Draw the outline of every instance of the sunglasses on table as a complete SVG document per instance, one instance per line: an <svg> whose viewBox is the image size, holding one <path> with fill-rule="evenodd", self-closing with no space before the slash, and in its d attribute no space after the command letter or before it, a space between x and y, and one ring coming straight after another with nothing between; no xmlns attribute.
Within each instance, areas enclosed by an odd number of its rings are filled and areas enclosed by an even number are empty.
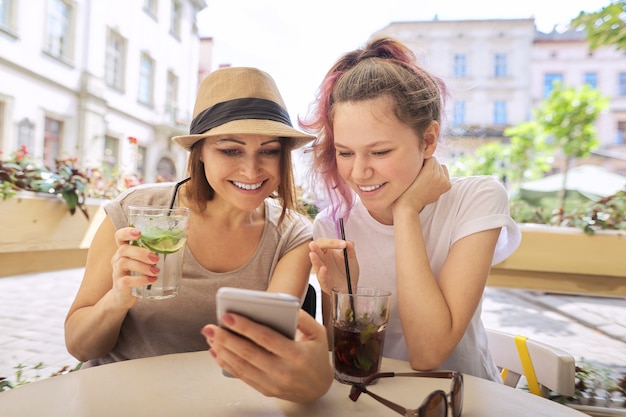
<svg viewBox="0 0 626 417"><path fill-rule="evenodd" d="M353 384L349 396L352 401L356 402L361 393L365 393L376 400L400 414L407 417L447 417L449 406L453 417L461 417L463 398L463 377L461 373L452 371L438 371L436 372L415 372L403 373L385 372L375 374L365 379L362 384ZM382 378L397 377L412 377L445 378L452 379L451 389L449 395L441 390L437 390L428 395L418 409L407 409L372 392L367 390L366 386Z"/></svg>

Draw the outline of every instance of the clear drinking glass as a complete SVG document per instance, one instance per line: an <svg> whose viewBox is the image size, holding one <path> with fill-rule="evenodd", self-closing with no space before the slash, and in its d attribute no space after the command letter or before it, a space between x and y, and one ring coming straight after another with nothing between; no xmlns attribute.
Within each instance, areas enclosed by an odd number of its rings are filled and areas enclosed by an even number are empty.
<svg viewBox="0 0 626 417"><path fill-rule="evenodd" d="M152 299L162 299L174 297L178 292L182 275L183 256L186 240L189 209L181 207L172 208L164 207L151 207L129 206L129 225L142 231L141 237L131 244L146 248L160 256L156 265L160 270L156 282L146 286L134 287L132 292L136 297Z"/></svg>
<svg viewBox="0 0 626 417"><path fill-rule="evenodd" d="M389 314L391 295L389 291L375 288L359 287L353 294L332 290L333 358L336 380L345 383L362 383L366 378L379 372Z"/></svg>

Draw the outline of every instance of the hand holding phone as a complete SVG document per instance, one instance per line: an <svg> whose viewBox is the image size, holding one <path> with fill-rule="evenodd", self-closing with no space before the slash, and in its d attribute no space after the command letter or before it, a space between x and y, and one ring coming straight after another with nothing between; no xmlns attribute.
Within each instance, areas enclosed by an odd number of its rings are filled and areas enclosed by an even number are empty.
<svg viewBox="0 0 626 417"><path fill-rule="evenodd" d="M299 298L289 294L277 293L228 287L222 287L217 292L217 315L220 327L225 327L220 320L225 313L236 313L260 324L267 326L293 340L296 334L298 313L301 303ZM225 376L232 376L230 373L224 372Z"/></svg>

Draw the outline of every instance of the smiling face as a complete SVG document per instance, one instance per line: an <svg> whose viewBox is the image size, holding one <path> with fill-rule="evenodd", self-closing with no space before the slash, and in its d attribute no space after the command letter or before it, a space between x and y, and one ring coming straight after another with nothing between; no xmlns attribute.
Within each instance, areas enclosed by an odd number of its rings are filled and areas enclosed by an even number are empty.
<svg viewBox="0 0 626 417"><path fill-rule="evenodd" d="M239 134L209 138L204 141L201 158L204 163L205 173L207 180L215 192L215 200L222 200L240 210L251 212L260 206L265 198L278 188L281 180L281 155L283 151L279 138L270 136L250 134Z"/></svg>
<svg viewBox="0 0 626 417"><path fill-rule="evenodd" d="M412 183L421 169L425 158L430 158L436 147L436 141L430 141L424 146L414 130L399 121L392 111L392 101L388 96L369 100L337 103L334 107L333 129L339 174L359 196L365 206L373 217L383 224L392 224L392 204Z"/></svg>

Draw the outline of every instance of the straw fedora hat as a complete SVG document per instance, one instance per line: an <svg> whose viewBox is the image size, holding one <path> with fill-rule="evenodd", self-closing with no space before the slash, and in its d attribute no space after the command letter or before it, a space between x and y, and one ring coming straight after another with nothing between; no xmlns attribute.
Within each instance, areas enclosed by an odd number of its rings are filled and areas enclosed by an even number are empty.
<svg viewBox="0 0 626 417"><path fill-rule="evenodd" d="M198 91L189 135L176 136L171 139L186 150L190 150L193 144L201 139L220 135L237 134L258 134L279 137L288 139L292 149L298 148L316 138L293 128L285 104L273 79L266 73L258 69L245 67L227 67L212 72L201 81Z"/></svg>

